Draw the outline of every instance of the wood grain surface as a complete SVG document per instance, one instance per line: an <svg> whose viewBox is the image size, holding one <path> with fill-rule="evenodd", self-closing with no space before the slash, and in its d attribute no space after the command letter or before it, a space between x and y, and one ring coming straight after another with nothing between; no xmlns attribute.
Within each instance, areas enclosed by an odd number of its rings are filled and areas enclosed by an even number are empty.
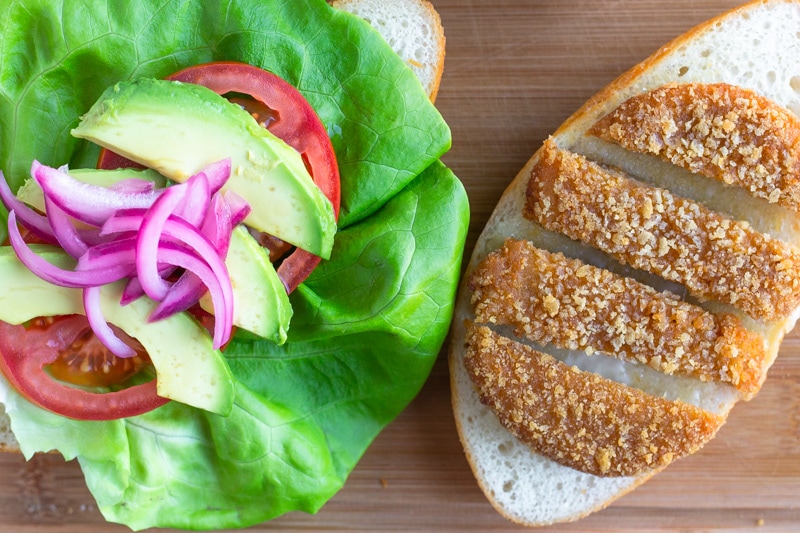
<svg viewBox="0 0 800 533"><path fill-rule="evenodd" d="M735 1L650 0L558 1L433 0L443 19L447 38L447 60L437 104L453 131L453 149L444 160L464 182L473 208L467 254L506 185L547 135L592 94L681 32L740 3ZM696 455L679 461L640 488L584 520L547 529L554 531L800 531L800 334L794 332L787 339L762 391L755 400L737 407L717 438ZM478 488L462 452L451 413L446 360L442 354L420 396L377 438L343 489L316 515L292 514L254 528L250 531L314 530L521 531L494 511ZM31 533L121 532L127 527L105 524L84 484L78 466L55 455L40 456L27 463L18 455L0 453L0 532Z"/></svg>

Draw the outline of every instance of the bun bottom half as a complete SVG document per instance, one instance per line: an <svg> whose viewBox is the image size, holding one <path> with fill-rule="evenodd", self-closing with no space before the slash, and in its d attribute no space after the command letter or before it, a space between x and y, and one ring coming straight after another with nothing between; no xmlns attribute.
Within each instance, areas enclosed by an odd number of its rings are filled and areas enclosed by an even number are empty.
<svg viewBox="0 0 800 533"><path fill-rule="evenodd" d="M671 83L724 83L747 88L796 114L800 113L800 33L800 2L753 1L696 27L665 46L591 98L551 136L556 145L703 203L733 218L742 220L795 246L800 245L800 216L719 183L701 179L649 155L633 154L587 134L592 125L630 98ZM507 519L523 525L538 526L576 520L607 506L660 472L661 467L629 477L603 477L579 472L538 454L507 431L490 408L484 405L464 364L466 339L465 323L474 319L468 279L479 262L510 238L530 241L539 248L562 253L628 276L637 276L659 291L670 284L620 265L602 253L546 229L523 216L528 179L542 152L535 153L505 190L476 243L459 292L451 334L449 360L453 410L463 449L478 483L492 505ZM618 381L696 403L724 418L741 398L730 386L702 383L689 379L662 375L600 355L588 356L579 352L561 351L558 356L565 362ZM737 312L747 328L764 336L767 367L776 359L784 335L793 328L800 311L796 309L781 320L757 320ZM706 302L702 306L712 312L736 312L724 303Z"/></svg>

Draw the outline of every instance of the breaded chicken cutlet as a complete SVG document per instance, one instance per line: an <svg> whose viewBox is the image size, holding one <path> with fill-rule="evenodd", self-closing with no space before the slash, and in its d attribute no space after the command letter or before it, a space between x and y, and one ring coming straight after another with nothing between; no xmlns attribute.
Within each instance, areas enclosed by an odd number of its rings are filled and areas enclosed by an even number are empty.
<svg viewBox="0 0 800 533"><path fill-rule="evenodd" d="M722 302L758 321L785 320L800 306L800 249L688 198L640 181L546 140L530 170L522 215L541 227L592 247L618 262L677 284L690 294L689 300L580 260L537 248L526 240L510 239L473 267L468 283L474 320L467 323L465 365L481 397L507 429L538 452L555 461L598 476L634 475L663 466L676 457L694 452L714 434L725 419L699 407L658 397L582 370L572 369L545 352L552 348L598 353L672 374L734 386L741 399L750 399L759 391L769 364L764 337L745 328L739 316L703 308L704 301ZM797 120L784 110L739 88L723 85L672 85L632 98L595 124L588 132L633 150L649 151L700 174L748 189L754 196L798 208L791 202L797 182L795 149Z"/></svg>

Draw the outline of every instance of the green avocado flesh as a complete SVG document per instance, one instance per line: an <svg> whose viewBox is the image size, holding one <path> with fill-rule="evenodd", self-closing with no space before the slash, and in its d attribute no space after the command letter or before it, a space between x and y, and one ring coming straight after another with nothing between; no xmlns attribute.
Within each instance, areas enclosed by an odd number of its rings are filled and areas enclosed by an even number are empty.
<svg viewBox="0 0 800 533"><path fill-rule="evenodd" d="M128 168L111 170L91 169L68 169L68 174L75 179L80 182L108 188L121 181L131 179L137 179L150 181L154 183L155 187L160 188L166 186L166 179L154 170L148 169L143 170ZM42 189L34 179L28 177L16 193L18 199L42 212L45 212L44 195Z"/></svg>
<svg viewBox="0 0 800 533"><path fill-rule="evenodd" d="M233 323L237 327L278 344L282 344L286 341L292 310L288 295L283 284L269 259L267 251L256 242L247 229L240 225L233 231L225 262L233 289L234 309ZM214 312L210 296L206 293L200 301L201 307L208 312Z"/></svg>
<svg viewBox="0 0 800 533"><path fill-rule="evenodd" d="M226 186L247 200L252 210L245 222L250 227L272 235L321 257L329 258L336 226L332 205L312 180L300 155L292 148L262 127L245 111L205 87L177 82L152 79L141 79L131 82L121 82L107 89L72 132L75 137L86 139L157 171L174 181L184 181L210 164L226 158L231 158L231 177Z"/></svg>
<svg viewBox="0 0 800 533"><path fill-rule="evenodd" d="M201 325L185 313L179 313L155 322L148 322L147 318L157 304L144 296L125 306L119 304L123 282L103 286L101 294L102 310L107 320L138 340L148 352L157 374L157 391L160 396L215 413L223 415L230 413L234 398L234 382L228 365L221 353L213 349L211 338ZM12 248L4 245L0 250L0 277L4 282L5 289L0 292L0 320L14 324L20 324L39 316L53 316L85 313L80 289L59 287L39 278L20 262ZM46 260L63 268L69 268L72 259L58 248L45 245L32 245L33 249Z"/></svg>

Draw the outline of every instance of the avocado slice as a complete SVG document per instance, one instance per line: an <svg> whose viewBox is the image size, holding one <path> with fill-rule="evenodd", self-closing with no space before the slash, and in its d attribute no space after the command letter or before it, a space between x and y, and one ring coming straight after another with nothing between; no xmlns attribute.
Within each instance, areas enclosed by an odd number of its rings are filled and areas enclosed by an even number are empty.
<svg viewBox="0 0 800 533"><path fill-rule="evenodd" d="M286 341L289 325L293 312L285 287L276 272L265 249L258 244L245 227L240 225L233 231L225 262L233 288L234 310L233 324L237 327L281 345ZM213 305L207 292L200 301L201 307L208 312L213 312Z"/></svg>
<svg viewBox="0 0 800 533"><path fill-rule="evenodd" d="M141 343L148 352L157 374L157 391L160 396L221 415L230 414L234 398L234 381L228 365L220 352L212 348L212 340L204 328L186 313L179 313L155 322L148 322L147 318L155 307L156 303L146 297L140 298L126 306L120 306L119 301L124 283L120 282L102 287L101 304L106 318ZM0 279L4 280L0 293L0 320L17 325L39 316L52 316L84 313L81 290L55 286L39 278L20 262L12 248L4 246L0 248ZM68 269L73 265L72 259L58 248L45 245L31 245L37 254L54 264Z"/></svg>
<svg viewBox="0 0 800 533"><path fill-rule="evenodd" d="M332 205L311 178L300 155L292 148L259 125L246 111L207 88L198 85L155 79L141 79L131 82L120 82L105 91L72 132L75 137L86 139L157 171L174 181L184 181L210 164L231 157L232 169L231 176L226 186L247 200L252 210L244 223L257 230L268 233L298 247L325 258L329 258L336 226Z"/></svg>
<svg viewBox="0 0 800 533"><path fill-rule="evenodd" d="M67 169L67 173L75 179L83 183L91 184L106 187L108 188L121 181L131 179L135 179L151 181L156 188L164 188L167 184L167 179L156 171L151 169L126 168L112 169L77 168L75 169Z"/></svg>

